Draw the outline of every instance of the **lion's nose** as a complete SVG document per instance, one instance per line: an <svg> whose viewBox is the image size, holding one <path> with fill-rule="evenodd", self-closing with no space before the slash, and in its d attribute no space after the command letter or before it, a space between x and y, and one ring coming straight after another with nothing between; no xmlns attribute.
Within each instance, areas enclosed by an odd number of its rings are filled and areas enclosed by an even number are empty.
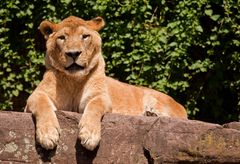
<svg viewBox="0 0 240 164"><path fill-rule="evenodd" d="M81 53L81 51L69 51L65 53L66 55L74 59L75 60Z"/></svg>

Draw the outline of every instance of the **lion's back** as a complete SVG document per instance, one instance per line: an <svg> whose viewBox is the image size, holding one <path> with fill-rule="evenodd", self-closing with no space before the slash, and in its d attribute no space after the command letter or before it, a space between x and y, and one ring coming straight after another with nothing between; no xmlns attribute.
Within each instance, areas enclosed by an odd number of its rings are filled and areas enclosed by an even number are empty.
<svg viewBox="0 0 240 164"><path fill-rule="evenodd" d="M167 116L172 117L187 118L187 114L185 109L184 107L169 96L161 92L152 89L130 85L108 77L106 79L108 87L108 91L112 102L112 111L113 113L117 113L129 115L147 115L150 113L157 116Z"/></svg>

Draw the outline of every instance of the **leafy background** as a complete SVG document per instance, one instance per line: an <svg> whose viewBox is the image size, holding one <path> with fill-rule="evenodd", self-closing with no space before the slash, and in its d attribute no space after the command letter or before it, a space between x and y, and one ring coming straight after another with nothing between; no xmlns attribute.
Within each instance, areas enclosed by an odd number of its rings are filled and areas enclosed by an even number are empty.
<svg viewBox="0 0 240 164"><path fill-rule="evenodd" d="M36 0L29 1L18 0L5 0L0 3L0 53L1 57L0 66L0 109L22 111L28 96L40 81L45 70L43 62L45 49L45 42L37 27L42 20L46 19L57 22L69 15L73 15L88 19L101 15L107 23L105 28L100 32L103 40L103 51L107 66L107 74L122 81L137 85L147 86L169 94L186 107L190 118L211 122L222 123L240 119L240 25L240 5L239 0L127 0Z"/></svg>

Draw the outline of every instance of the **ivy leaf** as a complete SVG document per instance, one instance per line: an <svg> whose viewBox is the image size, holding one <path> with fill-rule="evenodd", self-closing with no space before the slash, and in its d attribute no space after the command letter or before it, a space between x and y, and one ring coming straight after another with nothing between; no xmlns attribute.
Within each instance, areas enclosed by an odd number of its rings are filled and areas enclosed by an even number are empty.
<svg viewBox="0 0 240 164"><path fill-rule="evenodd" d="M220 17L220 15L212 15L210 18L215 21L217 21Z"/></svg>
<svg viewBox="0 0 240 164"><path fill-rule="evenodd" d="M211 10L213 9L207 9L206 11L205 9L205 14L209 16L212 16L213 11Z"/></svg>
<svg viewBox="0 0 240 164"><path fill-rule="evenodd" d="M19 91L18 90L14 90L13 89L12 94L17 97L19 95Z"/></svg>
<svg viewBox="0 0 240 164"><path fill-rule="evenodd" d="M164 36L160 36L159 40L163 43L167 43L167 38Z"/></svg>
<svg viewBox="0 0 240 164"><path fill-rule="evenodd" d="M203 29L201 25L199 25L195 27L197 31L202 32L203 32Z"/></svg>

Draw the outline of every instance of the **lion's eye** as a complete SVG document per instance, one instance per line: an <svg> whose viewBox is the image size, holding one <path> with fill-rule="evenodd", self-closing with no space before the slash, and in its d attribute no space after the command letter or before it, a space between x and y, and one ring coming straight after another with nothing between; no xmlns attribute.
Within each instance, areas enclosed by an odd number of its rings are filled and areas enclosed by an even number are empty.
<svg viewBox="0 0 240 164"><path fill-rule="evenodd" d="M64 40L66 39L64 35L62 35L58 37L59 38L57 39Z"/></svg>
<svg viewBox="0 0 240 164"><path fill-rule="evenodd" d="M83 40L87 40L90 36L89 34L85 34L81 36L83 37L82 38Z"/></svg>

